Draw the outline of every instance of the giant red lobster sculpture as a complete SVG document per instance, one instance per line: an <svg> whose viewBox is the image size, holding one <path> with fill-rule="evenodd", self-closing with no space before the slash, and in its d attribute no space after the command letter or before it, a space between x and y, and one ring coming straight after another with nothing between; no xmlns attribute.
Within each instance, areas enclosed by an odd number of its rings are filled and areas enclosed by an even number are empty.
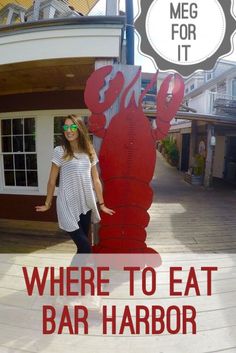
<svg viewBox="0 0 236 353"><path fill-rule="evenodd" d="M113 66L105 66L93 72L87 82L85 92L85 103L92 113L89 122L89 130L97 136L103 138L99 156L101 175L104 186L104 196L105 204L116 211L115 215L111 216L101 213L101 226L99 230L99 244L94 246L94 253L156 253L156 251L145 244L146 236L145 229L149 222L149 216L147 212L152 202L153 193L149 184L153 176L156 159L156 141L165 137L168 132L171 120L175 115L183 98L184 89L183 79L177 74L166 77L161 86L157 96L156 128L153 128L143 112L142 101L149 89L153 86L157 79L157 74L155 74L136 105L134 92L126 108L125 105L126 97L141 75L140 69L131 82L125 89L121 97L120 110L112 119L109 125L106 129L106 122L105 111L111 107L120 94L124 85L124 76L122 72L117 72L114 78L109 81L109 86L101 103L100 92L105 84L105 79L112 71ZM171 79L173 83L172 97L168 100L168 92Z"/></svg>

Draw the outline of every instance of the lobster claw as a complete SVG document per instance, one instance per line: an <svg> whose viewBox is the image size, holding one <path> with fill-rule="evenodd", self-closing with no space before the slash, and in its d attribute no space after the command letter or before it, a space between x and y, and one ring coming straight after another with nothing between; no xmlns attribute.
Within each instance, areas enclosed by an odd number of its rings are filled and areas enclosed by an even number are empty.
<svg viewBox="0 0 236 353"><path fill-rule="evenodd" d="M156 115L157 123L157 127L154 131L154 136L157 140L162 139L167 135L170 125L171 121L176 114L184 96L184 83L183 78L178 74L174 74L173 87L171 94L168 95L168 92L173 75L168 75L163 82L158 93L157 98L157 117Z"/></svg>
<svg viewBox="0 0 236 353"><path fill-rule="evenodd" d="M88 124L89 132L101 138L102 138L105 136L105 132L106 118L104 114L92 114L89 118Z"/></svg>
<svg viewBox="0 0 236 353"><path fill-rule="evenodd" d="M99 114L103 113L114 103L116 99L119 95L123 87L124 83L124 77L121 71L117 72L114 78L109 81L110 86L104 94L104 101L100 103L100 90L104 87L105 83L105 78L111 73L112 69L112 65L102 67L97 70L91 75L87 81L85 90L84 95L85 102L87 106L93 114Z"/></svg>

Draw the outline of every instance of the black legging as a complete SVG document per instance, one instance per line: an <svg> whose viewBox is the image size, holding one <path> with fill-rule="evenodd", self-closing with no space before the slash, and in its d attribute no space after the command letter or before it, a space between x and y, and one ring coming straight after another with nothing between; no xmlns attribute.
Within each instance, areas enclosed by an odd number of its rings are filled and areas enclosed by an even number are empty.
<svg viewBox="0 0 236 353"><path fill-rule="evenodd" d="M91 220L91 210L84 214L86 215L82 214L80 216L80 221L78 222L79 228L72 232L68 232L77 247L77 254L80 253L91 253L91 245L88 236L89 236L89 232Z"/></svg>

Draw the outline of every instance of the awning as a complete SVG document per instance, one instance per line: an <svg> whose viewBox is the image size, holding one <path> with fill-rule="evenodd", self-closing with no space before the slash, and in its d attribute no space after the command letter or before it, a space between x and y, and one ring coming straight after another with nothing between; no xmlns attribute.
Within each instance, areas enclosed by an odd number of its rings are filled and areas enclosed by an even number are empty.
<svg viewBox="0 0 236 353"><path fill-rule="evenodd" d="M217 124L236 125L236 117L232 116L221 115L216 115L204 114L198 113L184 112L178 111L175 118L177 119L181 119L193 121L201 121L209 123Z"/></svg>
<svg viewBox="0 0 236 353"><path fill-rule="evenodd" d="M202 121L207 123L220 124L231 125L235 126L236 124L236 116L216 115L205 114L197 113L190 112L178 111L175 117L175 119L179 119L189 121ZM156 110L149 110L144 108L144 114L150 118L155 119L156 117Z"/></svg>

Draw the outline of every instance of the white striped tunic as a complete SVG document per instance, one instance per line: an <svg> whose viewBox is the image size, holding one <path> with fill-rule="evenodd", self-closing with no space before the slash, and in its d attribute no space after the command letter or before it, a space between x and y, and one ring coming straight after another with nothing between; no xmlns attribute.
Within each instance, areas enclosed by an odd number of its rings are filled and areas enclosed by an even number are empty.
<svg viewBox="0 0 236 353"><path fill-rule="evenodd" d="M53 163L60 167L60 179L57 198L57 214L59 226L62 229L66 231L71 232L79 228L78 222L81 214L85 214L90 210L92 210L92 222L96 223L100 221L100 216L97 208L95 194L93 188L91 173L91 167L95 165L98 161L97 155L95 156L93 161L91 164L89 157L86 153L74 153L75 157L71 160L67 161L63 159L64 151L63 146L57 146L54 150L52 160Z"/></svg>

